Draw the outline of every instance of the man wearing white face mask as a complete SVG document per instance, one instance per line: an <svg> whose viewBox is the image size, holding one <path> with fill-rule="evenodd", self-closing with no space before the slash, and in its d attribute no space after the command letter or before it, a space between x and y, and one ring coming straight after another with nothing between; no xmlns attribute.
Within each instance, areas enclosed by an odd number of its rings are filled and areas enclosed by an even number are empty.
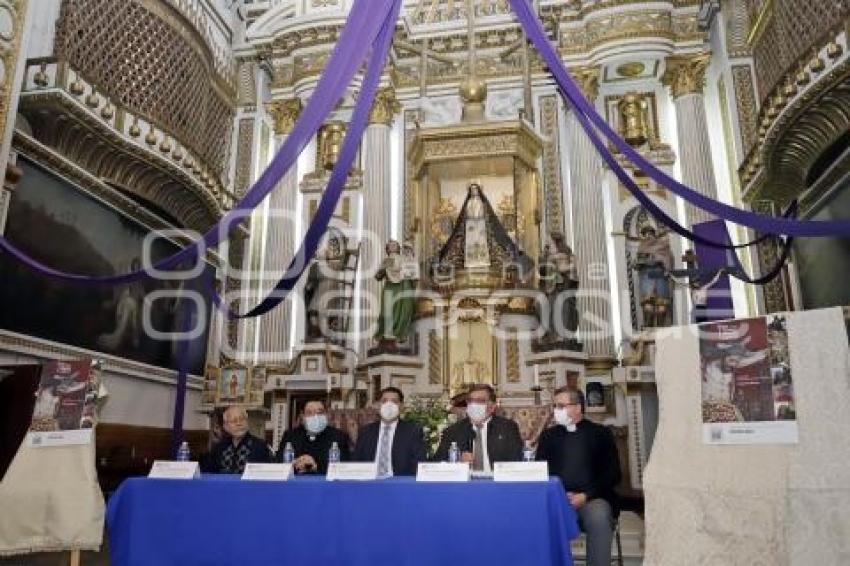
<svg viewBox="0 0 850 566"><path fill-rule="evenodd" d="M418 424L399 418L403 408L404 395L402 391L395 387L386 387L380 391L379 404L380 420L361 427L358 433L353 460L366 462L373 461L378 464L378 473L380 477L407 475L416 475L418 463L425 460L426 456L422 429Z"/></svg>
<svg viewBox="0 0 850 566"><path fill-rule="evenodd" d="M554 391L553 397L555 425L543 431L539 437L536 459L548 462L549 473L560 477L570 503L576 509L580 526L587 534L587 566L610 566L614 519L618 512L618 498L614 490L621 478L618 454L612 432L606 427L592 422L584 418L585 401L582 392L569 387L562 387Z"/></svg>
<svg viewBox="0 0 850 566"><path fill-rule="evenodd" d="M494 414L497 407L495 390L488 384L479 384L471 386L467 396L466 417L445 429L434 459L441 462L447 460L450 446L454 441L461 452L461 461L471 463L474 471L490 473L495 462L504 461L521 461L523 444L517 423L512 420Z"/></svg>
<svg viewBox="0 0 850 566"><path fill-rule="evenodd" d="M286 444L291 443L294 450L294 457L293 465L296 473L311 473L326 474L328 466L328 453L334 443L339 447L341 461L350 461L350 441L348 435L343 431L328 424L327 409L324 400L316 399L306 402L301 417L301 424L285 433L279 445L277 453L279 460L283 460Z"/></svg>

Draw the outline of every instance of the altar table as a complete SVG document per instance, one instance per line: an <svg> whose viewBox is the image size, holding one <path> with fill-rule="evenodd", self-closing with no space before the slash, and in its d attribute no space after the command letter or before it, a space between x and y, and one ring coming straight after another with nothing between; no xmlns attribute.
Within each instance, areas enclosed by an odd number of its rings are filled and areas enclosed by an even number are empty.
<svg viewBox="0 0 850 566"><path fill-rule="evenodd" d="M194 480L131 478L123 483L108 502L107 519L111 563L116 566L215 565L343 565L386 566L454 564L460 566L487 565L523 566L572 565L569 541L579 535L575 514L565 497L561 484L553 477L548 482L496 483L490 480L475 480L465 483L417 483L410 477L361 482L345 481L328 482L322 477L301 477L285 482L241 481L238 476L205 476Z"/></svg>

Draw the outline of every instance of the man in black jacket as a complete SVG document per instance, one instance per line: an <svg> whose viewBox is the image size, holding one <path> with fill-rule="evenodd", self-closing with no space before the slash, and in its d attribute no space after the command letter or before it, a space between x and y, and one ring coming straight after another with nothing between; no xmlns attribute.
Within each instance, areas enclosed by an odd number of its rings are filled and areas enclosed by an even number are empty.
<svg viewBox="0 0 850 566"><path fill-rule="evenodd" d="M226 434L212 449L204 470L211 473L220 473L239 474L243 473L247 463L267 463L272 461L272 455L266 442L254 436L248 432L248 419L246 409L236 406L231 406L223 413L223 428Z"/></svg>
<svg viewBox="0 0 850 566"><path fill-rule="evenodd" d="M358 433L353 460L358 461L375 461L378 465L378 476L383 477L405 475L416 475L418 463L426 459L422 428L418 424L398 418L403 408L404 394L399 388L388 387L381 390L379 400L380 420L361 427Z"/></svg>
<svg viewBox="0 0 850 566"><path fill-rule="evenodd" d="M621 475L618 455L612 432L606 427L592 422L584 418L585 401L582 392L567 386L555 390L553 397L555 425L543 431L539 438L536 456L537 460L547 461L550 474L559 476L565 489L569 501L578 514L580 526L587 534L587 566L610 565L614 518L618 512L618 501L614 488L620 481Z"/></svg>
<svg viewBox="0 0 850 566"><path fill-rule="evenodd" d="M329 452L335 442L340 453L340 461L350 461L350 440L348 435L343 431L328 424L327 408L324 399L315 399L307 402L301 415L301 424L285 433L279 444L277 455L279 460L283 461L286 445L291 443L294 453L293 467L296 473L311 473L326 474L329 460Z"/></svg>
<svg viewBox="0 0 850 566"><path fill-rule="evenodd" d="M444 461L448 459L448 453L452 442L456 443L460 453L460 462L470 462L474 471L491 473L495 462L504 461L521 461L523 444L517 423L510 419L494 415L497 406L495 390L488 384L472 385L467 395L466 418L461 420L445 429L442 434L440 444L435 455L435 460Z"/></svg>

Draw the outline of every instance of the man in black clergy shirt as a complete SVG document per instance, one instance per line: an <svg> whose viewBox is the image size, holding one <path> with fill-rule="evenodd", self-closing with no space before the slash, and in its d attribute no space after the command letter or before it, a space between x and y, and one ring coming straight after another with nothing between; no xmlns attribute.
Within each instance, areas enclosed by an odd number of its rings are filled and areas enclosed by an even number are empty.
<svg viewBox="0 0 850 566"><path fill-rule="evenodd" d="M340 452L340 461L350 461L350 440L347 434L338 428L328 425L327 409L324 400L320 399L309 400L305 405L301 415L301 424L285 433L278 447L277 456L279 460L283 461L285 445L291 442L294 452L293 466L296 473L310 473L327 474L329 451L335 441Z"/></svg>
<svg viewBox="0 0 850 566"><path fill-rule="evenodd" d="M448 459L448 453L452 442L456 442L461 455L459 461L470 462L474 471L491 473L495 462L506 461L521 461L523 444L517 423L512 420L494 414L497 407L495 390L488 384L477 384L471 386L467 395L466 418L446 428L443 432L439 446L435 455L435 460L444 461Z"/></svg>
<svg viewBox="0 0 850 566"><path fill-rule="evenodd" d="M536 455L537 460L547 461L550 474L560 477L570 503L576 509L580 526L587 536L587 566L610 566L614 519L618 512L618 499L614 489L621 479L619 460L613 435L607 427L592 422L584 418L585 401L582 392L567 386L555 390L553 396L555 425L543 431L539 438Z"/></svg>
<svg viewBox="0 0 850 566"><path fill-rule="evenodd" d="M417 474L418 462L425 461L426 457L422 428L418 424L398 418L402 412L404 397L403 392L395 387L386 387L380 391L379 404L380 420L361 427L358 433L353 460L358 461L375 461L378 465L378 475L382 477Z"/></svg>
<svg viewBox="0 0 850 566"><path fill-rule="evenodd" d="M248 416L246 411L243 407L229 406L223 415L223 428L226 434L211 450L205 470L211 473L240 474L244 472L246 463L266 463L272 461L272 455L266 442L254 436L248 432Z"/></svg>

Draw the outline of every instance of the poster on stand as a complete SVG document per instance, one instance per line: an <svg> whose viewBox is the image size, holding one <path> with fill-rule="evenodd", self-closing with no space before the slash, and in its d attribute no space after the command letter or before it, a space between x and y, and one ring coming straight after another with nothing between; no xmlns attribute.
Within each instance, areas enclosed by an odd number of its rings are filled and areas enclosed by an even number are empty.
<svg viewBox="0 0 850 566"><path fill-rule="evenodd" d="M41 447L86 444L91 442L95 419L96 404L99 392L99 379L90 359L72 361L51 361L43 365L30 426L29 442L32 447Z"/></svg>
<svg viewBox="0 0 850 566"><path fill-rule="evenodd" d="M704 324L699 326L700 364L702 403L703 442L707 444L789 444L799 441L793 385L789 356L786 320L783 315Z"/></svg>

